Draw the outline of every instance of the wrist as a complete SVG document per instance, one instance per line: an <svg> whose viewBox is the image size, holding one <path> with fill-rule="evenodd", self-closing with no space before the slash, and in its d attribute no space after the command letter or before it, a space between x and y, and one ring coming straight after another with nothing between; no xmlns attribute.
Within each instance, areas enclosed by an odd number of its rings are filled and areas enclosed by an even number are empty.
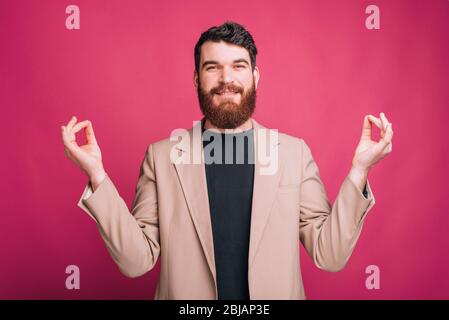
<svg viewBox="0 0 449 320"><path fill-rule="evenodd" d="M100 170L90 175L89 176L90 183L92 187L93 191L95 191L98 187L104 180L105 179L107 174L106 173L104 170Z"/></svg>
<svg viewBox="0 0 449 320"><path fill-rule="evenodd" d="M359 189L362 193L364 189L367 181L367 180L369 169L360 167L352 166L349 172L348 177Z"/></svg>

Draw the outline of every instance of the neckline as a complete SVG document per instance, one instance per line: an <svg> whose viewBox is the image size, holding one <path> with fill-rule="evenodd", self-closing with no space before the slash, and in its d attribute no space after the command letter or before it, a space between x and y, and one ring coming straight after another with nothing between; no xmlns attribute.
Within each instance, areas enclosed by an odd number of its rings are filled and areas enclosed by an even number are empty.
<svg viewBox="0 0 449 320"><path fill-rule="evenodd" d="M202 134L204 134L207 130L208 134L209 134L217 136L219 135L234 136L238 136L250 134L254 131L254 127L252 127L244 131L234 133L230 133L218 132L208 129L204 128L204 123L206 122L202 122L201 126L202 130Z"/></svg>

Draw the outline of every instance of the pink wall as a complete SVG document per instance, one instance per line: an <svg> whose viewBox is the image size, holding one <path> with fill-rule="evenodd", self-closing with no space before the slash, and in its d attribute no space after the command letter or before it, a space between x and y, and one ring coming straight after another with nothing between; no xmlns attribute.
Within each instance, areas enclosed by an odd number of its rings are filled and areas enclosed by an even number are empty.
<svg viewBox="0 0 449 320"><path fill-rule="evenodd" d="M59 299L134 298L151 299L154 293L158 269L138 279L128 279L121 275L109 256L92 220L76 204L88 179L64 156L59 129L72 115L92 120L103 153L105 167L128 205L132 202L140 163L148 144L169 135L172 129L189 126L201 116L191 78L193 69L193 47L201 32L226 20L234 20L243 24L253 33L260 52L258 59L261 77L255 118L264 125L305 139L311 148L332 202L348 169L359 137L363 115L384 111L394 125L395 132L393 153L370 172L370 180L377 203L370 213L354 253L345 270L334 274L317 270L301 248L305 289L310 299L414 299L449 299L449 210L448 183L449 141L447 137L449 90L448 82L449 60L449 0L398 1L333 1L221 1L216 5L209 1L86 1L23 1L1 0L0 5L0 98L2 131L1 176L0 192L2 199L0 234L0 298L54 298ZM377 4L381 11L381 30L366 30L364 9L370 4ZM69 31L65 26L65 7L70 4L77 4L81 11L81 29ZM81 290L65 289L65 266L77 264L81 271ZM379 266L381 287L378 291L365 289L365 267L372 264Z"/></svg>

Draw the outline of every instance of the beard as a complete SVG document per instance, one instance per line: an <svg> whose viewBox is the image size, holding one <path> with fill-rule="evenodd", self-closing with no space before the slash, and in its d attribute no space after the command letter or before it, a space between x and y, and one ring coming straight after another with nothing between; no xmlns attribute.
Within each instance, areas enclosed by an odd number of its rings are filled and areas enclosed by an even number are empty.
<svg viewBox="0 0 449 320"><path fill-rule="evenodd" d="M234 129L247 121L252 115L254 113L256 101L256 92L254 80L251 87L245 91L242 87L231 84L222 84L216 87L212 88L209 92L205 92L199 84L197 89L200 107L203 114L214 126L223 129ZM236 103L230 100L225 100L218 105L214 104L213 99L216 94L223 91L230 91L239 93L241 97L240 103Z"/></svg>

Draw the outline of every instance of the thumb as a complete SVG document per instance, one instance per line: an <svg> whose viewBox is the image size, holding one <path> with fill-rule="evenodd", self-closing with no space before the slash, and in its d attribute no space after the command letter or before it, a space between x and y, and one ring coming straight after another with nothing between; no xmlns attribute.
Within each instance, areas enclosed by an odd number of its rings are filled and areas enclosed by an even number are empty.
<svg viewBox="0 0 449 320"><path fill-rule="evenodd" d="M362 139L371 139L371 134L372 130L371 121L370 123L369 115L365 115L363 122L363 124L361 136Z"/></svg>

